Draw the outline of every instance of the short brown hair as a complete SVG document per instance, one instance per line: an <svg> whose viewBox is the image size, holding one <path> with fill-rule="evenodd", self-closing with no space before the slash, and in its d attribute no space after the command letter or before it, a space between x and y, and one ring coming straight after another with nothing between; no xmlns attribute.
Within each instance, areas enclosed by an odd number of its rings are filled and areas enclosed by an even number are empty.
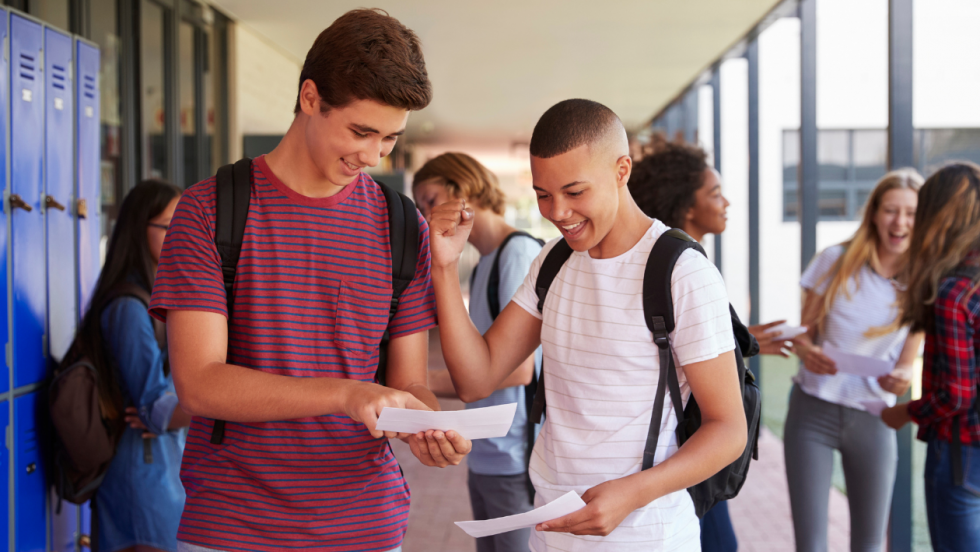
<svg viewBox="0 0 980 552"><path fill-rule="evenodd" d="M495 175L488 169L471 156L463 153L449 152L438 156L428 161L414 176L413 187L432 179L439 178L454 197L470 200L478 203L482 208L490 210L499 215L504 213L505 195L501 189Z"/></svg>
<svg viewBox="0 0 980 552"><path fill-rule="evenodd" d="M321 112L343 107L357 100L373 100L386 105L412 111L421 110L430 103L432 94L419 39L415 33L380 9L357 9L345 13L319 35L308 52L299 79L299 89L307 79L314 81L322 101L320 108ZM299 93L293 113L300 112Z"/></svg>

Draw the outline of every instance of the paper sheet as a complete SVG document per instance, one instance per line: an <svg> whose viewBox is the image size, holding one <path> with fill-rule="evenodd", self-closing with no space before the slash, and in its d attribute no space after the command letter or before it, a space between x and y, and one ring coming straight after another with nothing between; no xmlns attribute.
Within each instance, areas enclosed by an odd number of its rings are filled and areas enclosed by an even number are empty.
<svg viewBox="0 0 980 552"><path fill-rule="evenodd" d="M488 520L478 521L463 521L454 523L474 538L479 538L524 528L533 527L540 523L553 520L572 513L586 506L586 504L575 491L569 492L555 500L543 506L526 513Z"/></svg>
<svg viewBox="0 0 980 552"><path fill-rule="evenodd" d="M503 405L457 411L446 411L438 412L384 407L378 419L377 429L384 431L392 431L406 433L416 433L429 430L455 431L467 439L482 439L506 436L511 427L516 412L517 402Z"/></svg>
<svg viewBox="0 0 980 552"><path fill-rule="evenodd" d="M777 338L777 339L785 341L791 340L807 331L807 327L803 326L794 326L784 323L769 329L766 333L774 333L779 332Z"/></svg>
<svg viewBox="0 0 980 552"><path fill-rule="evenodd" d="M867 377L879 377L891 373L894 367L893 363L882 359L853 354L843 352L829 344L822 347L823 353L836 362L837 371Z"/></svg>
<svg viewBox="0 0 980 552"><path fill-rule="evenodd" d="M874 416L880 416L883 410L888 407L887 403L882 400L869 400L865 401L858 401L864 407L866 411Z"/></svg>

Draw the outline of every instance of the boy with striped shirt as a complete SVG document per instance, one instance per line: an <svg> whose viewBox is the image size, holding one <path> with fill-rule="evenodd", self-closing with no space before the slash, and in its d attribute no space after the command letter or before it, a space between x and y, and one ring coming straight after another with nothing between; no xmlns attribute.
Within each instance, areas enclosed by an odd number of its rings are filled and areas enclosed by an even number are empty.
<svg viewBox="0 0 980 552"><path fill-rule="evenodd" d="M339 18L317 38L304 63L293 124L274 152L254 160L247 222L233 290L234 308L229 321L221 265L214 241L216 222L216 187L214 177L189 188L182 197L168 231L153 290L151 314L167 321L171 367L182 407L194 414L180 471L187 497L178 535L178 551L399 551L407 523L410 493L386 439L403 437L423 464L441 467L459 463L472 445L456 433L428 432L420 437L375 430L381 408L439 409L438 403L427 387L427 330L436 324L429 267L428 229L420 214L416 272L389 323L392 289L390 236L400 228L389 228L386 198L377 184L360 170L377 164L403 132L409 113L427 106L431 93L419 42L414 33L381 11L356 9ZM389 332L386 388L374 382L382 335ZM209 441L215 419L228 422L220 445Z"/></svg>
<svg viewBox="0 0 980 552"><path fill-rule="evenodd" d="M472 224L472 214L460 200L437 207L430 216L432 267L444 357L458 392L480 394L495 388L540 344L543 348L547 414L531 459L530 471L538 507L572 490L580 493L587 506L575 513L539 525L531 536L530 550L603 551L700 550L699 525L686 488L706 479L736 459L745 448L746 429L733 350L734 345L725 286L715 267L692 249L683 253L674 267L671 282L676 328L669 336L684 402L693 392L701 408L702 426L680 449L674 433L678 421L668 407L659 425L660 439L651 470L640 470L658 383L658 351L642 315L643 271L654 243L668 228L659 221L646 217L633 201L627 187L632 165L624 128L612 110L589 100L568 100L551 107L536 124L530 146L532 176L541 214L557 226L573 252L553 282L540 312L535 284L542 262L558 241L549 242L534 262L524 283L484 336L479 334L468 319L459 287L456 263Z"/></svg>

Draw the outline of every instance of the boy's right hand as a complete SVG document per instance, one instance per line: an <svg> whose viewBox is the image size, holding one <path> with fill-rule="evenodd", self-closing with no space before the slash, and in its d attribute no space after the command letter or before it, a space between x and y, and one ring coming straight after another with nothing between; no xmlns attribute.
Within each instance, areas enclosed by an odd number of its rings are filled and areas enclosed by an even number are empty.
<svg viewBox="0 0 980 552"><path fill-rule="evenodd" d="M473 225L474 213L472 209L467 209L464 200L457 199L445 203L434 208L429 218L429 239L432 268L441 268L450 267L458 261Z"/></svg>
<svg viewBox="0 0 980 552"><path fill-rule="evenodd" d="M431 411L429 407L410 393L389 388L374 383L358 382L353 382L344 401L344 413L352 419L365 425L374 438L405 438L415 434L386 431L380 431L376 429L377 422L383 408L387 407Z"/></svg>

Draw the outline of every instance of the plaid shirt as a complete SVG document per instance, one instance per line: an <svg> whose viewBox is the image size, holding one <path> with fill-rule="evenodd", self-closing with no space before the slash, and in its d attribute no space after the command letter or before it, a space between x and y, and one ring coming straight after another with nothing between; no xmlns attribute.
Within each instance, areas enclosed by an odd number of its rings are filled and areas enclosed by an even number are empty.
<svg viewBox="0 0 980 552"><path fill-rule="evenodd" d="M910 403L908 409L912 419L919 425L918 439L925 441L934 439L950 442L953 418L959 418L959 439L965 444L980 444L980 417L974 407L977 396L978 369L977 365L980 349L980 292L971 293L973 286L970 280L964 277L945 277L940 282L934 308L935 326L932 332L926 334L922 383L922 398Z"/></svg>

